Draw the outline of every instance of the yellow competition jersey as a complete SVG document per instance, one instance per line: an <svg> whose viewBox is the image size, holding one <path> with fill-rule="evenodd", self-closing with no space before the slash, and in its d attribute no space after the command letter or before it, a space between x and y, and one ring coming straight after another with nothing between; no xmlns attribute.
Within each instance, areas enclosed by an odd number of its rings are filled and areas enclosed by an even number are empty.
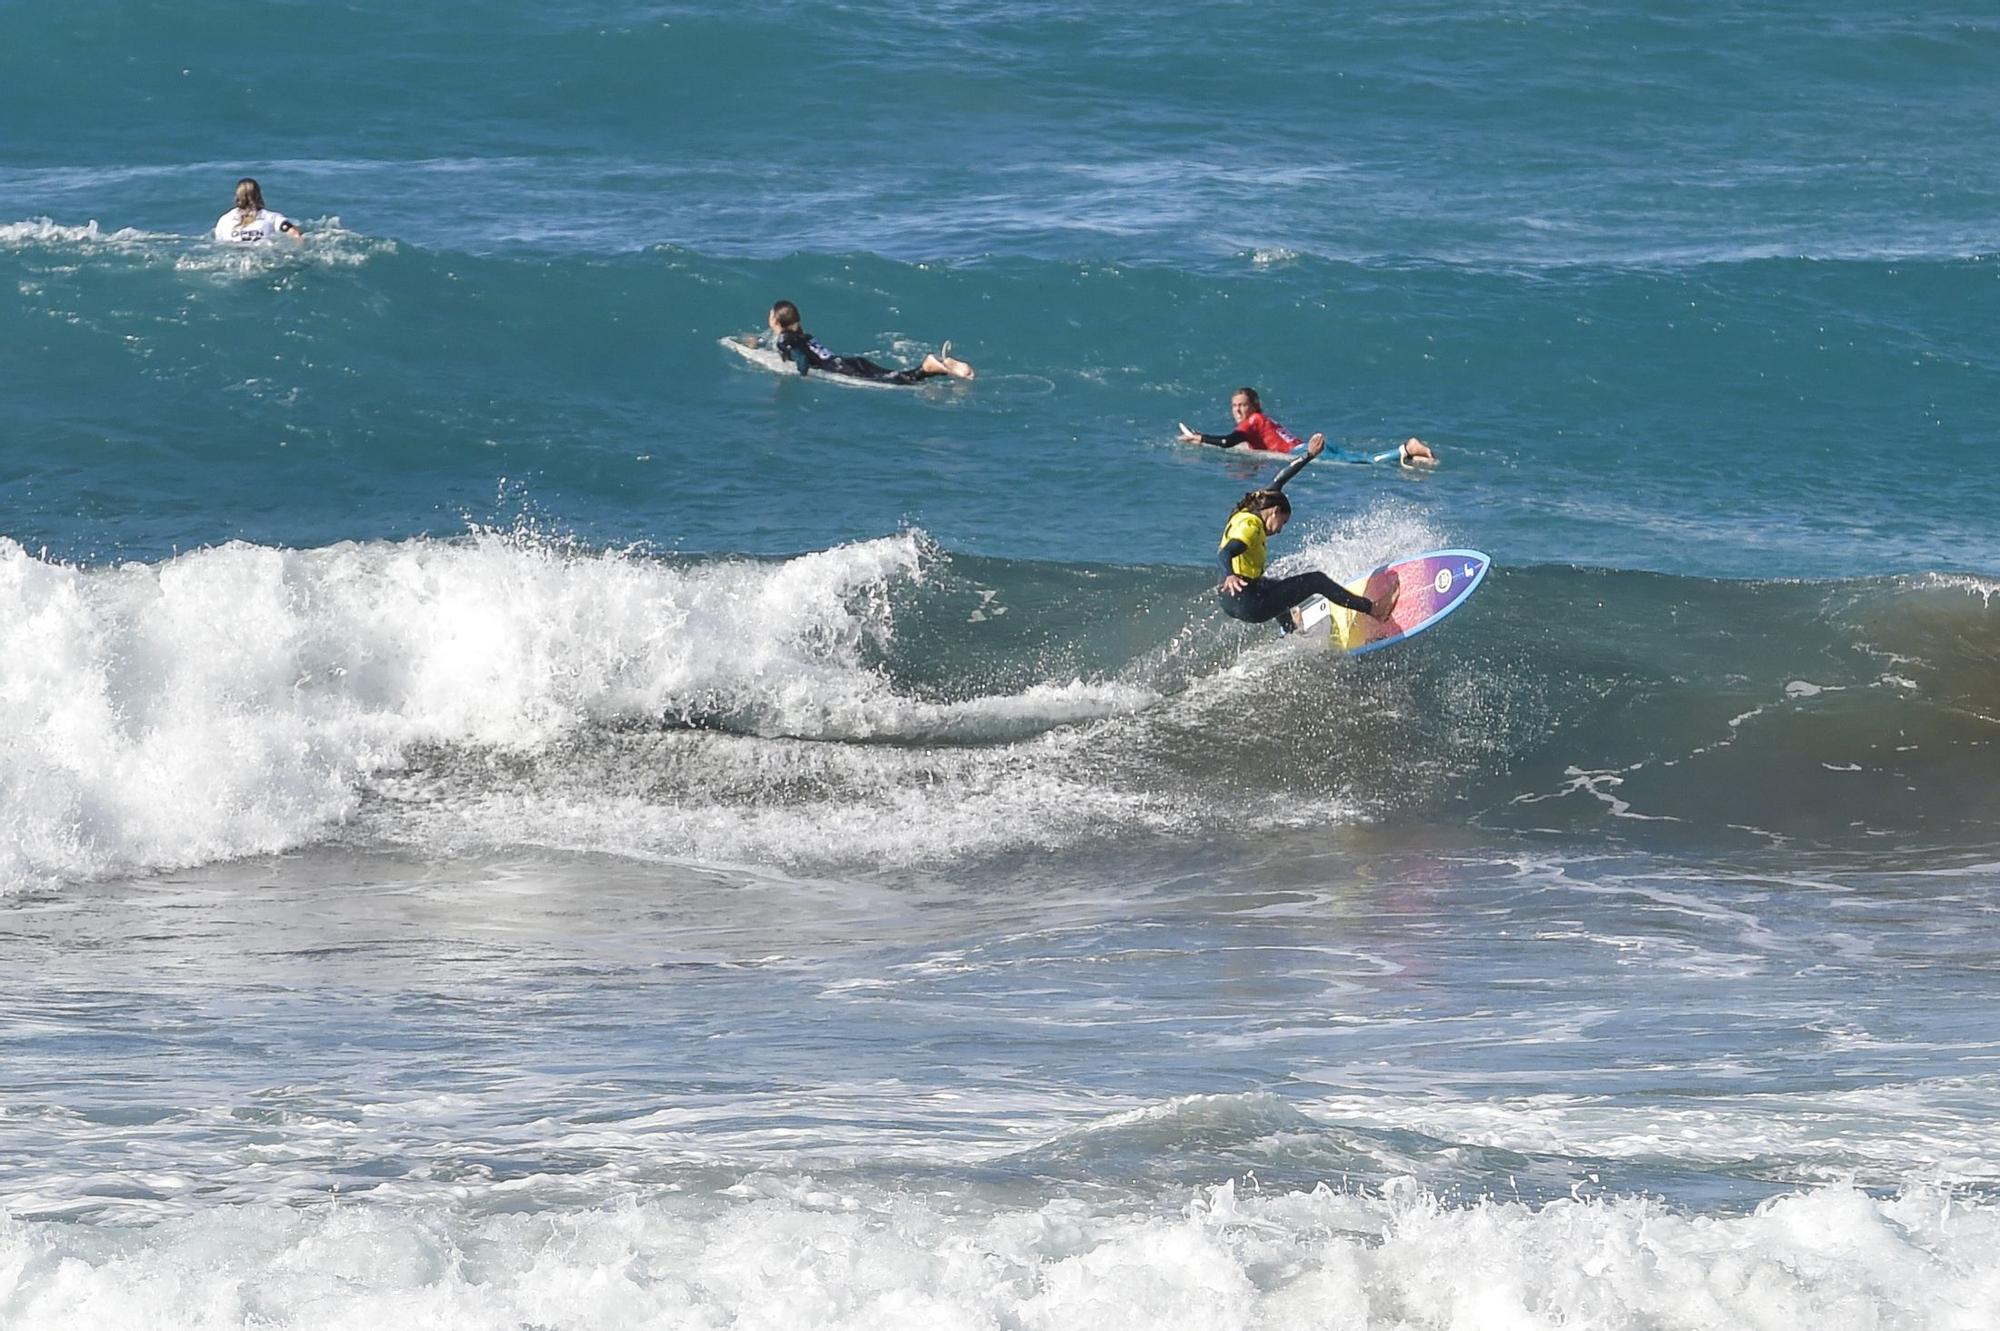
<svg viewBox="0 0 2000 1331"><path fill-rule="evenodd" d="M1241 540L1247 548L1232 560L1231 567L1233 572L1247 579L1260 578L1266 565L1266 544L1268 532L1261 515L1255 511L1245 510L1232 515L1218 544L1218 550L1233 540Z"/></svg>

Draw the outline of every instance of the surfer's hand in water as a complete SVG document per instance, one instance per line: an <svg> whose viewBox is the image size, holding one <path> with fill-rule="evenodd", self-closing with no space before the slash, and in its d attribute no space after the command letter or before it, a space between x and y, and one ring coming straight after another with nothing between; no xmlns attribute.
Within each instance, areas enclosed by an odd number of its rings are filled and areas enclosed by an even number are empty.
<svg viewBox="0 0 2000 1331"><path fill-rule="evenodd" d="M1247 580L1238 574L1232 573L1225 576L1219 585L1218 590L1227 595L1233 596L1239 594L1247 584Z"/></svg>
<svg viewBox="0 0 2000 1331"><path fill-rule="evenodd" d="M1178 422L1178 437L1180 441L1190 443L1199 443L1203 441L1201 435L1193 431L1183 422Z"/></svg>

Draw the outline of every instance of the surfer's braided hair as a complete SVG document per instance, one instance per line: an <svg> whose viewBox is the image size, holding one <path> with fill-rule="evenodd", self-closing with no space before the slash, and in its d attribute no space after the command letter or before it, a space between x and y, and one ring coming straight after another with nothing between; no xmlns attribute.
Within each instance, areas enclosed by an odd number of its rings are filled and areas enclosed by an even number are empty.
<svg viewBox="0 0 2000 1331"><path fill-rule="evenodd" d="M1292 510L1290 500L1281 490L1267 488L1252 491L1245 494L1232 511L1234 513L1275 509L1289 517Z"/></svg>

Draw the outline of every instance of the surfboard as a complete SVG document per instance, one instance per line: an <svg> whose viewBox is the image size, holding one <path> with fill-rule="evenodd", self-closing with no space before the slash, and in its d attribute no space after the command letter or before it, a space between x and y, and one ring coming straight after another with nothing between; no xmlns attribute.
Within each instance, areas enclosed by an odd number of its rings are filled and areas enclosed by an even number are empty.
<svg viewBox="0 0 2000 1331"><path fill-rule="evenodd" d="M1328 450L1323 456L1326 460L1353 465L1375 465L1387 462L1401 462L1402 449L1400 444L1394 447L1369 453L1348 451L1344 448L1338 451Z"/></svg>
<svg viewBox="0 0 2000 1331"><path fill-rule="evenodd" d="M863 379L848 375L825 373L817 373L801 376L790 359L753 340L747 341L740 335L721 338L719 343L749 362L773 373L792 378L803 378L816 383L827 383L857 388L899 390L919 388L922 384L899 384Z"/></svg>
<svg viewBox="0 0 2000 1331"><path fill-rule="evenodd" d="M1253 448L1248 444L1220 446L1181 439L1176 435L1174 442L1194 446L1219 455L1241 458L1247 457L1251 458L1292 459L1300 455L1296 450L1289 452L1277 452Z"/></svg>
<svg viewBox="0 0 2000 1331"><path fill-rule="evenodd" d="M1435 625L1462 606L1482 582L1491 564L1486 554L1461 548L1423 552L1390 562L1345 585L1351 591L1376 602L1394 587L1400 590L1388 619L1380 621L1315 596L1300 606L1302 632L1326 623L1331 647L1353 656L1401 642Z"/></svg>
<svg viewBox="0 0 2000 1331"><path fill-rule="evenodd" d="M1401 444L1372 452L1351 451L1342 446L1328 447L1319 458L1322 463L1357 465L1378 465L1386 462L1401 464ZM1219 454L1240 457L1261 457L1294 459L1300 455L1300 450L1295 449L1284 452L1256 449L1247 443L1225 446L1207 444L1197 440L1188 440L1176 435L1175 442L1213 450Z"/></svg>

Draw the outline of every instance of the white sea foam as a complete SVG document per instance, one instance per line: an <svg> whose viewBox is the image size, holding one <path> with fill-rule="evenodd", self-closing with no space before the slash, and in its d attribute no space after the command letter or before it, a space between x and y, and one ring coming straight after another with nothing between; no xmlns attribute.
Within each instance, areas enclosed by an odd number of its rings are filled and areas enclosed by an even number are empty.
<svg viewBox="0 0 2000 1331"><path fill-rule="evenodd" d="M308 237L302 246L283 241L258 244L227 244L200 237L191 243L179 239L174 255L174 269L184 273L211 273L226 276L241 274L253 275L293 266L344 268L360 266L376 255L392 253L398 248L393 240L375 238L344 230L338 217L299 220Z"/></svg>
<svg viewBox="0 0 2000 1331"><path fill-rule="evenodd" d="M1944 590L1958 590L1979 598L1983 605L1990 606L1995 593L2000 591L2000 581L1993 578L1961 574L1934 574L1921 575L1920 584Z"/></svg>
<svg viewBox="0 0 2000 1331"><path fill-rule="evenodd" d="M1331 521L1315 519L1306 511L1302 544L1296 552L1275 561L1271 572L1281 576L1315 568L1325 570L1341 582L1349 581L1388 561L1430 549L1449 546L1451 541L1429 516L1416 508L1394 500L1378 500L1359 511Z"/></svg>
<svg viewBox="0 0 2000 1331"><path fill-rule="evenodd" d="M887 593L895 581L920 578L921 539L909 533L772 563L724 562L676 568L642 557L577 552L501 536L290 551L235 544L152 563L88 570L52 564L0 543L0 888L184 865L297 846L352 818L373 789L412 800L411 817L390 835L505 836L505 820L521 820L529 839L564 845L631 844L667 855L829 845L872 826L888 848L937 841L937 798L1002 800L992 819L967 831L979 843L1010 815L1054 817L1065 795L1032 749L938 759L889 747L782 744L780 736L819 741L951 739L988 743L1144 708L1155 696L1140 686L1072 680L1034 682L1018 694L947 701L902 695L867 657L894 634ZM643 768L556 760L542 785L493 787L477 774L442 801L437 772L467 774L475 765L440 760L404 779L414 748L529 754L590 727L632 727L651 757L686 766L686 799L662 798ZM660 718L728 719L720 733L659 733ZM789 797L801 780L859 785L816 802Z"/></svg>
<svg viewBox="0 0 2000 1331"><path fill-rule="evenodd" d="M1200 1189L1179 1206L1122 1206L1064 1197L1013 1205L960 1191L929 1195L799 1176L755 1174L718 1194L669 1193L605 1209L512 1212L374 1207L230 1208L141 1228L98 1228L0 1217L0 1308L11 1331L125 1325L188 1331L246 1328L583 1328L752 1326L930 1331L940 1328L1439 1328L1667 1327L1695 1331L1781 1326L1846 1331L1896 1326L1983 1330L2000 1317L2000 1210L1922 1187L1883 1199L1841 1186L1781 1197L1744 1216L1691 1215L1642 1199L1453 1204L1402 1178L1377 1191L1260 1192L1233 1182Z"/></svg>
<svg viewBox="0 0 2000 1331"><path fill-rule="evenodd" d="M49 252L59 257L128 256L144 265L156 262L182 272L231 274L256 273L289 265L348 267L363 264L376 255L395 251L395 242L345 231L336 217L300 221L309 233L308 244L231 245L214 242L204 233L196 237L128 228L106 229L95 219L82 224L62 224L44 216L0 225L0 250Z"/></svg>
<svg viewBox="0 0 2000 1331"><path fill-rule="evenodd" d="M1507 1099L1455 1097L1431 1087L1423 1097L1336 1093L1309 1105L1319 1117L1423 1134L1437 1139L1519 1152L1641 1162L1665 1160L1780 1170L1788 1177L1828 1182L1858 1178L1876 1183L1925 1176L1990 1187L2000 1183L2000 1152L1993 1147L2000 1120L1993 1107L2000 1077L1936 1078L1856 1090L1690 1097L1679 1103L1626 1103L1607 1097L1546 1094ZM1852 1046L1852 1034L1829 1032L1829 1046ZM1324 1075L1330 1083L1346 1084L1347 1070L1331 1069Z"/></svg>
<svg viewBox="0 0 2000 1331"><path fill-rule="evenodd" d="M173 238L128 228L105 231L95 219L81 225L61 224L45 216L17 222L0 224L0 249L56 248L86 251L110 248L134 248L144 244Z"/></svg>
<svg viewBox="0 0 2000 1331"><path fill-rule="evenodd" d="M1265 268L1287 265L1296 262L1300 256L1296 250L1280 246L1258 248L1250 253L1250 260L1254 267Z"/></svg>
<svg viewBox="0 0 2000 1331"><path fill-rule="evenodd" d="M528 781L477 791L451 773L384 776L378 787L395 802L370 829L386 840L408 841L435 853L514 843L712 865L756 864L887 867L1018 848L1060 847L1114 826L1163 830L1178 820L1173 802L1094 784L1072 766L1083 739L1077 734L1053 735L1002 747L936 751L877 745L831 745L751 736L653 735L628 750L594 754L581 763L544 762Z"/></svg>

